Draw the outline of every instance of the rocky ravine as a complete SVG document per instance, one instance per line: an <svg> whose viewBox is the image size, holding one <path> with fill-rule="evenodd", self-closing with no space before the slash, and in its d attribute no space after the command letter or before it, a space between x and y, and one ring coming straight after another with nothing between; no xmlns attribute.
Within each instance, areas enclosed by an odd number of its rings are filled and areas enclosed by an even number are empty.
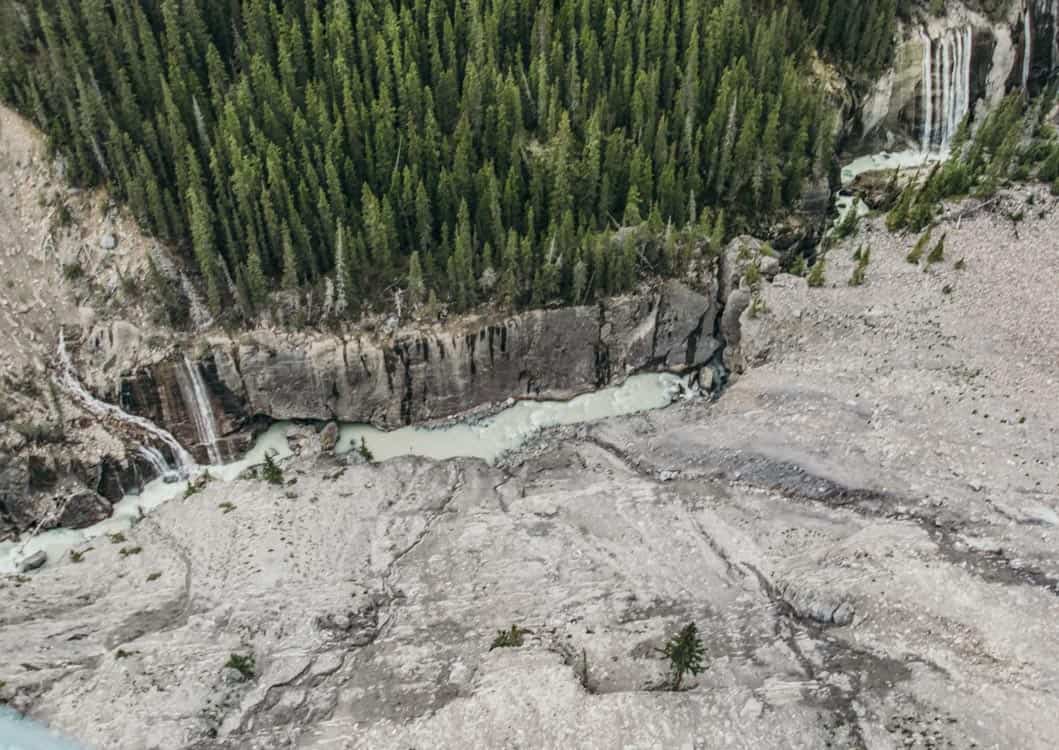
<svg viewBox="0 0 1059 750"><path fill-rule="evenodd" d="M136 451L144 443L170 454L168 447L113 420L99 421L54 383L55 348L63 331L80 377L93 393L169 430L203 464L211 458L206 440L213 436L214 457L231 460L248 447L255 418L363 421L387 428L448 417L519 396L562 398L623 381L628 374L648 369L691 371L708 362L720 346L714 335L718 306L715 272L708 263L682 281L663 282L593 306L468 317L440 325L411 325L395 330L288 333L266 326L231 338L213 328L188 279L156 243L140 234L131 218L111 204L104 193L64 187L61 165L47 161L42 137L19 116L0 106L0 177L5 201L0 202L0 270L8 281L0 287L0 330L10 345L0 349L0 542L39 526L83 527L108 517L114 502L156 476L156 469ZM150 287L146 270L148 255L190 294L191 317L197 332L174 336L142 302ZM212 426L212 436L203 433L203 411Z"/></svg>
<svg viewBox="0 0 1059 750"><path fill-rule="evenodd" d="M760 291L768 312L745 315L735 363L745 371L720 400L549 433L502 466L399 458L376 467L307 455L288 464L283 488L252 480L216 485L145 518L122 542L95 542L79 564L67 561L32 576L4 580L0 657L1 698L95 747L165 748L408 747L1053 748L1059 741L1059 672L1056 444L1059 386L1055 383L1059 215L1043 191L1017 226L1001 214L973 213L948 224L948 259L925 270L903 260L915 238L889 236L874 224L830 254L828 287L815 289L782 274ZM658 691L665 669L655 650L676 629L693 619L704 633L710 668L681 693ZM853 248L863 242L874 249L865 287L847 287ZM515 622L532 631L521 648L488 650L494 634ZM245 682L223 666L232 653L255 655L256 677Z"/></svg>
<svg viewBox="0 0 1059 750"><path fill-rule="evenodd" d="M9 281L0 288L0 326L12 342L0 355L0 540L9 539L45 519L45 525L90 523L108 515L111 503L156 473L136 452L144 437L83 417L75 402L41 388L61 325L76 340L78 369L93 392L168 428L203 462L210 455L231 458L245 449L253 417L363 420L385 427L442 418L518 395L563 397L622 379L627 372L650 368L685 369L708 360L718 343L711 320L721 315L707 276L581 309L536 311L506 319L494 316L399 331L286 334L271 327L231 338L210 329L211 322L188 275L101 193L64 188L60 166L46 162L41 138L20 118L0 107L0 176L8 186L0 213L3 238L0 269ZM948 141L965 109L979 117L1010 88L1040 89L1055 68L1059 50L1055 4L1048 0L950 3L943 17L929 17L924 8L900 28L894 66L861 98L832 71L822 71L851 137L844 145L853 152L929 142L937 148ZM147 255L187 295L193 334L177 339L144 308ZM185 354L202 383L213 418L212 452L201 429L204 404L195 398ZM723 317L720 328L737 334L738 316L750 299L742 295ZM71 518L61 518L58 509L74 493L78 498ZM827 196L826 186L816 185L810 193Z"/></svg>
<svg viewBox="0 0 1059 750"><path fill-rule="evenodd" d="M718 312L717 285L710 270L700 282L701 293L676 280L590 306L531 311L507 317L466 317L447 325L411 327L386 334L356 335L255 331L233 338L212 336L198 364L205 374L213 410L222 422L222 434L237 428L251 415L265 415L274 419L342 420L392 428L451 416L514 397L563 399L622 381L633 372L651 369L685 372L703 367L721 346L713 335ZM200 442L179 385L185 365L182 357L141 369L123 379L119 400L128 411L149 417L168 427L189 446Z"/></svg>
<svg viewBox="0 0 1059 750"><path fill-rule="evenodd" d="M670 281L591 306L531 311L508 317L467 317L446 325L415 327L373 335L302 334L263 329L232 338L217 334L186 345L191 354L178 353L134 368L121 377L116 393L106 391L107 370L94 367L95 362L130 361L129 341L115 331L126 324L97 325L70 349L80 368L106 400L166 428L205 465L212 454L231 461L248 448L255 418L363 422L390 429L454 416L519 397L563 399L624 381L629 374L649 370L691 372L702 369L722 346L714 336L720 303L712 262L697 282L700 292L679 281ZM49 525L63 524L60 515L52 512L65 498L56 488L63 471L45 458L29 458L23 463L16 458L0 468L0 524L2 540L6 515L9 534L29 529L51 514ZM137 443L152 444L150 436L109 422L129 447L126 460L105 458L97 464L101 478L82 470L85 500L74 503L75 510L88 503L94 512L77 514L89 522L109 516L109 502L154 476L133 451ZM59 416L81 414L76 404L68 404ZM165 444L154 445L169 454Z"/></svg>

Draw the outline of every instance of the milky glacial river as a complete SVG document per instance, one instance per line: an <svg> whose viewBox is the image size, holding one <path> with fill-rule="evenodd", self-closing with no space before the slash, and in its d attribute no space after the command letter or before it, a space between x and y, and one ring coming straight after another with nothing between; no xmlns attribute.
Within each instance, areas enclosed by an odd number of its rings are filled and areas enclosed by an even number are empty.
<svg viewBox="0 0 1059 750"><path fill-rule="evenodd" d="M434 428L409 427L387 432L363 424L349 424L341 426L338 452L345 452L358 447L363 437L377 462L404 455L415 455L440 460L458 457L476 457L493 463L504 453L517 448L543 428L589 422L605 418L664 408L685 389L683 380L671 374L646 374L631 377L621 386L586 394L568 401L519 401L494 416L471 423L456 423ZM47 552L49 565L60 562L69 548L106 534L126 530L143 514L182 494L186 486L185 482L169 483L158 478L147 485L141 493L128 495L116 504L111 518L82 530L54 529L17 542L0 544L0 574L16 572L20 561L40 550ZM281 459L291 454L286 438L290 423L278 422L260 436L250 451L238 462L206 467L213 477L226 481L234 480L246 469L263 461L267 452Z"/></svg>

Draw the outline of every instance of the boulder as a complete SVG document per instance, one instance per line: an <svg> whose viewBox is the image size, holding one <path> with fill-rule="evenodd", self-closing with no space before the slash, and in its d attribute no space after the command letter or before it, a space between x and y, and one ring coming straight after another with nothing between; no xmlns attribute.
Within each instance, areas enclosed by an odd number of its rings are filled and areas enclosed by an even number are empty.
<svg viewBox="0 0 1059 750"><path fill-rule="evenodd" d="M320 447L320 451L326 454L333 453L337 445L340 435L338 424L332 420L322 430L319 437Z"/></svg>
<svg viewBox="0 0 1059 750"><path fill-rule="evenodd" d="M780 263L769 246L761 240L747 235L741 235L731 240L725 248L721 259L720 284L720 300L726 303L733 291L739 287L747 270L752 264L756 264L763 277L770 279L780 272Z"/></svg>
<svg viewBox="0 0 1059 750"><path fill-rule="evenodd" d="M100 238L99 243L101 248L105 250L113 250L117 244L117 240L114 234L110 233L105 233Z"/></svg>
<svg viewBox="0 0 1059 750"><path fill-rule="evenodd" d="M39 569L47 562L47 553L41 550L22 560L18 565L18 571L23 574L29 572Z"/></svg>
<svg viewBox="0 0 1059 750"><path fill-rule="evenodd" d="M58 525L69 529L82 529L109 518L112 513L112 506L106 499L94 491L81 490L74 493L66 503L58 518Z"/></svg>

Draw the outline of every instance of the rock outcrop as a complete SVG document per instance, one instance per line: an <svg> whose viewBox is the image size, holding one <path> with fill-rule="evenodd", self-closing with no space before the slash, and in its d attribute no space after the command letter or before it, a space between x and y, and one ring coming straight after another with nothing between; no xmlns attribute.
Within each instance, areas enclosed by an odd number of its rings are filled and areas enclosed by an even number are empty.
<svg viewBox="0 0 1059 750"><path fill-rule="evenodd" d="M62 526L75 529L90 525L110 516L113 504L130 492L137 492L158 473L143 457L127 453L117 444L105 446L102 451L94 452L79 444L72 443L57 450L39 450L14 453L0 452L0 541L14 537L41 524L44 529Z"/></svg>
<svg viewBox="0 0 1059 750"><path fill-rule="evenodd" d="M685 372L704 366L720 347L713 335L718 306L713 274L700 292L676 280L634 294L605 300L597 305L530 311L505 318L467 317L443 327L400 330L388 337L256 332L235 338L210 338L209 354L195 363L202 376L226 458L242 449L239 430L250 418L334 420L371 423L385 429L453 416L481 406L520 397L561 399L620 382L629 374L649 369ZM175 359L130 374L122 380L120 403L127 411L147 417L174 433L183 444L202 447L202 436L192 416L197 408L178 383L185 364Z"/></svg>

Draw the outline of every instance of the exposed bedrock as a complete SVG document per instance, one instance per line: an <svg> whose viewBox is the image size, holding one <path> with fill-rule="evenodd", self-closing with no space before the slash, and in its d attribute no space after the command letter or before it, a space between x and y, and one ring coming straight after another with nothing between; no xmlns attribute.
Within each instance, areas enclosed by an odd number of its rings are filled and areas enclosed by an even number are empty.
<svg viewBox="0 0 1059 750"><path fill-rule="evenodd" d="M69 528L83 528L111 516L113 503L121 499L126 493L139 491L143 484L156 476L154 469L148 462L137 456L109 449L96 453L72 445L64 449L19 454L0 451L0 542L38 527L46 529L62 526Z"/></svg>
<svg viewBox="0 0 1059 750"><path fill-rule="evenodd" d="M243 400L218 377L218 367L212 354L197 361L178 354L161 362L126 375L121 379L120 390L115 400L125 411L144 417L168 430L202 464L233 460L247 448L249 437L241 431L247 422L247 414Z"/></svg>
<svg viewBox="0 0 1059 750"><path fill-rule="evenodd" d="M209 355L197 363L226 456L241 447L223 436L234 434L251 416L368 422L387 428L452 416L479 406L518 397L565 398L618 382L640 370L688 371L705 365L720 346L712 336L718 311L713 278L699 292L675 280L641 293L606 300L597 305L532 311L504 318L482 316L465 318L444 327L399 330L390 337L359 336L344 338L333 334L256 332L235 338L211 338ZM121 386L122 406L171 430L185 445L201 445L204 440L193 416L200 406L190 402L179 380L186 368L179 359L125 376Z"/></svg>

